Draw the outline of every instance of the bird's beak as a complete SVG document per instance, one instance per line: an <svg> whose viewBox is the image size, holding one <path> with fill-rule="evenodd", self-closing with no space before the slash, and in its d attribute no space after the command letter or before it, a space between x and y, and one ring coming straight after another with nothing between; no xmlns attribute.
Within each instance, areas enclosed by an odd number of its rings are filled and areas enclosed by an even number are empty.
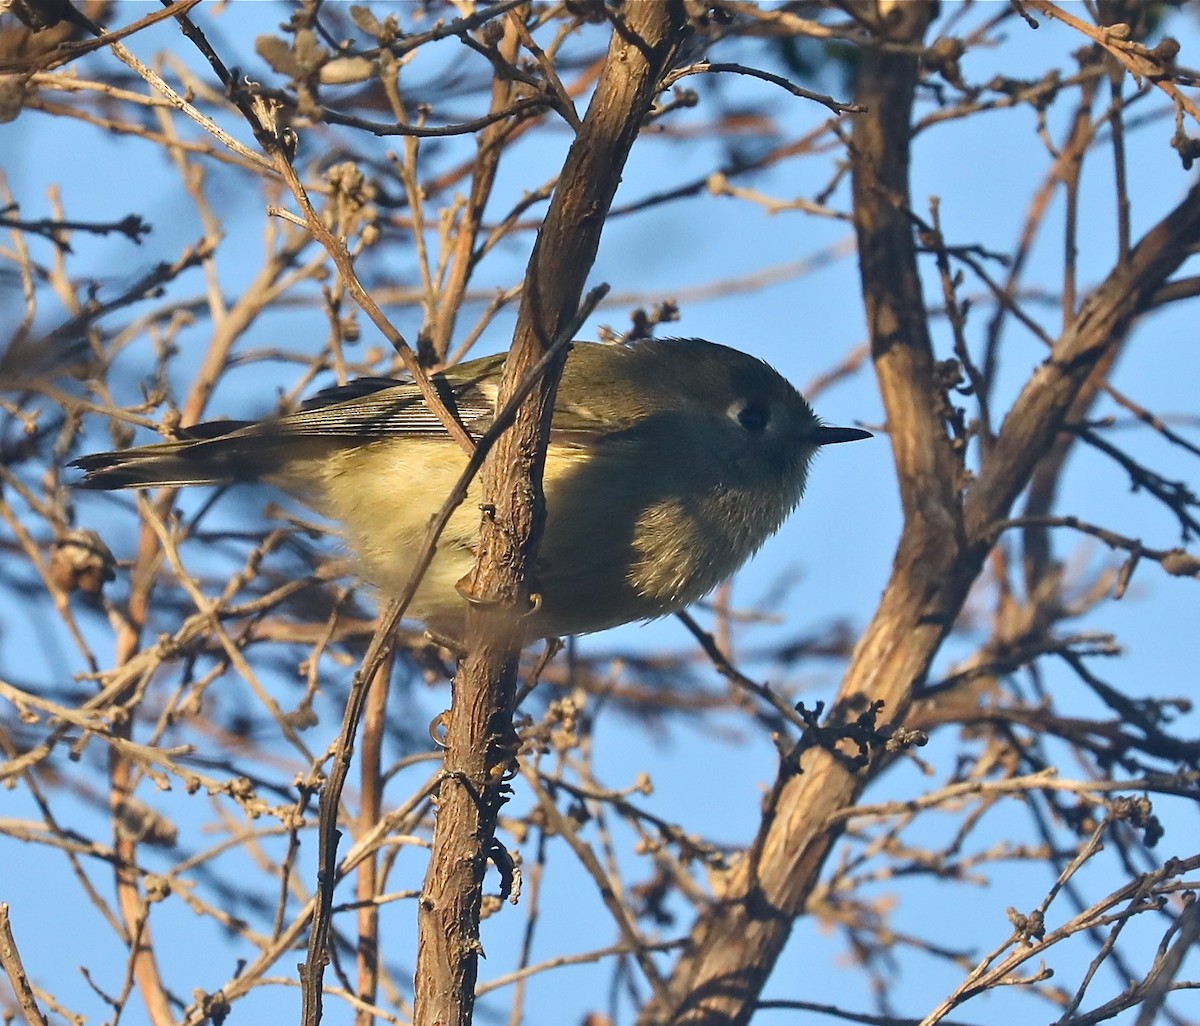
<svg viewBox="0 0 1200 1026"><path fill-rule="evenodd" d="M834 427L821 425L816 432L815 441L819 446L865 439L873 437L871 433L863 429L842 427Z"/></svg>

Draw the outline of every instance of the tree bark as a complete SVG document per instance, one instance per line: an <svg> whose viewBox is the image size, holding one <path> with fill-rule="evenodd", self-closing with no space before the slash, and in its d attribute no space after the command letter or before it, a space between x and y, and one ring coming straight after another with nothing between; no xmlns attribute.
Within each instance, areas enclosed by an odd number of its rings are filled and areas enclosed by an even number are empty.
<svg viewBox="0 0 1200 1026"><path fill-rule="evenodd" d="M518 742L512 727L512 705L521 640L517 618L537 586L531 575L543 518L541 481L550 417L565 351L522 404L512 427L499 438L483 469L484 500L477 565L462 589L471 601L466 630L466 652L453 685L452 706L446 725L444 773L431 858L418 913L419 941L415 986L415 1026L462 1026L471 1020L480 944L479 925L483 880L488 859L493 857L495 818L508 793L507 782ZM601 231L634 139L644 122L685 27L682 5L674 1L628 4L613 14L614 30L605 66L589 108L569 153L529 263L513 345L506 366L497 406L503 405L573 317L597 251Z"/></svg>

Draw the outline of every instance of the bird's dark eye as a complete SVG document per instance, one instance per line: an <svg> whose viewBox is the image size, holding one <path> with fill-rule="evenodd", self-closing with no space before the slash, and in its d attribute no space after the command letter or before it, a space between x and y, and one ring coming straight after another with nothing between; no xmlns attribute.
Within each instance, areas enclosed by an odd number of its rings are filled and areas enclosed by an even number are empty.
<svg viewBox="0 0 1200 1026"><path fill-rule="evenodd" d="M766 404L749 400L736 411L736 419L743 428L753 433L758 433L764 430L770 422L770 409Z"/></svg>

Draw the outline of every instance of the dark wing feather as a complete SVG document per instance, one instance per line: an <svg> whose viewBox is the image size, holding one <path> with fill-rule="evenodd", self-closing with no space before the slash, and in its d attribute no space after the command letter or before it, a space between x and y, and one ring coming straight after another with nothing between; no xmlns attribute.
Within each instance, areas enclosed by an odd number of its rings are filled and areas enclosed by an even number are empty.
<svg viewBox="0 0 1200 1026"><path fill-rule="evenodd" d="M411 382L379 377L367 377L322 390L304 403L298 412L262 423L261 428L251 428L248 434L263 430L275 435L377 438L398 436L444 436L446 431L438 417L430 410L416 385ZM493 418L496 381L489 361L475 361L467 365L468 375L454 370L430 376L434 387L449 409L471 433L477 436L487 429Z"/></svg>
<svg viewBox="0 0 1200 1026"><path fill-rule="evenodd" d="M230 434L253 426L257 422L225 419L203 422L183 428L178 428L175 433L179 441L205 441L223 437Z"/></svg>
<svg viewBox="0 0 1200 1026"><path fill-rule="evenodd" d="M342 384L325 387L302 401L299 408L301 411L315 409L350 401L372 395L378 392L409 383L401 379L379 376L363 376Z"/></svg>

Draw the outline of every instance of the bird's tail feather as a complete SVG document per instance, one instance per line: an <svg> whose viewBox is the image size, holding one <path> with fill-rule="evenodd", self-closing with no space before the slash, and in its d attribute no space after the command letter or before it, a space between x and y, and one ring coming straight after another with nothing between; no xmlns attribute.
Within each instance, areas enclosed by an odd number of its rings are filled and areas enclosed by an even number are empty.
<svg viewBox="0 0 1200 1026"><path fill-rule="evenodd" d="M85 471L79 487L104 490L161 486L211 485L256 480L270 471L273 461L265 458L273 449L278 457L279 439L241 432L236 424L232 432L220 437L177 441L123 450L90 454L73 461L71 465Z"/></svg>

